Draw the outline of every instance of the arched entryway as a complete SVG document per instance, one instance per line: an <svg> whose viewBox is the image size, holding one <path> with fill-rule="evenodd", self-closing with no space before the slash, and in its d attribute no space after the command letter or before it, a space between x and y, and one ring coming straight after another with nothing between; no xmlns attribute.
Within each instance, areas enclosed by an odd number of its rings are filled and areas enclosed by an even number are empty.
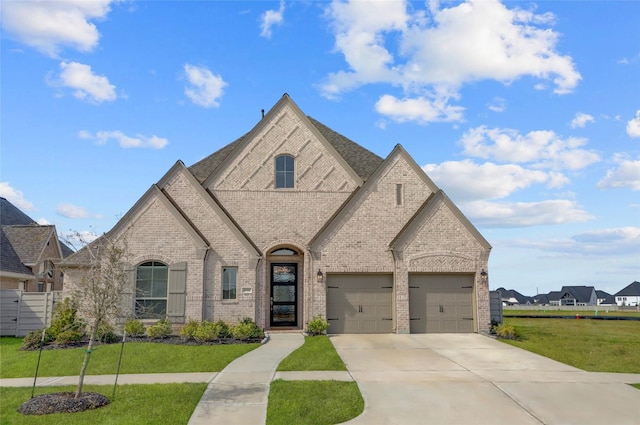
<svg viewBox="0 0 640 425"><path fill-rule="evenodd" d="M303 264L303 252L297 248L290 246L277 246L269 251L267 257L266 284L266 297L269 301L266 319L267 326L272 329L300 328L302 321L302 308L304 275Z"/></svg>

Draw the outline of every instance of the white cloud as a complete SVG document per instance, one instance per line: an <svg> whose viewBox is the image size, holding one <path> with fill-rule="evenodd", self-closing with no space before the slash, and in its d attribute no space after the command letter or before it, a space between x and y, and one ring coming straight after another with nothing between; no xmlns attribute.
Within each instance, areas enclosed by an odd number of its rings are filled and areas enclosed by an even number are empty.
<svg viewBox="0 0 640 425"><path fill-rule="evenodd" d="M38 224L43 226L47 225L51 225L51 224L47 219L43 218L38 218L36 221Z"/></svg>
<svg viewBox="0 0 640 425"><path fill-rule="evenodd" d="M575 115L574 119L570 122L571 128L581 128L585 127L587 123L591 122L591 123L595 122L594 117L590 115L585 113L580 112Z"/></svg>
<svg viewBox="0 0 640 425"><path fill-rule="evenodd" d="M115 86L111 84L106 77L94 74L90 66L74 62L61 62L60 66L62 70L57 81L53 81L53 83L74 89L73 95L78 99L87 101L91 103L101 103L105 101L114 101L117 97L115 90Z"/></svg>
<svg viewBox="0 0 640 425"><path fill-rule="evenodd" d="M462 120L464 108L460 106L454 106L448 105L445 99L425 99L424 97L412 98L398 99L390 95L384 95L378 101L375 106L376 110L381 114L387 116L391 119L398 122L415 121L422 123L437 122L445 122L458 121Z"/></svg>
<svg viewBox="0 0 640 425"><path fill-rule="evenodd" d="M461 161L448 161L438 165L434 164L428 164L423 167L424 171L429 175L438 186L443 188L456 202L465 202L492 199L499 199L504 198L519 190L538 184L551 183L556 188L561 178L538 170L530 170L514 164L500 165L490 163L478 164L468 159Z"/></svg>
<svg viewBox="0 0 640 425"><path fill-rule="evenodd" d="M159 137L155 135L151 136L146 136L138 134L134 137L128 136L119 130L111 131L99 131L94 135L85 130L82 130L78 133L78 137L82 139L92 139L101 145L105 144L110 140L116 140L122 148L145 148L162 149L169 143L167 139Z"/></svg>
<svg viewBox="0 0 640 425"><path fill-rule="evenodd" d="M68 1L2 1L2 26L6 33L21 43L28 45L52 57L56 57L63 46L68 46L82 52L91 51L97 45L100 35L95 26L91 21L105 18L110 11L111 0L94 0L90 1L82 0Z"/></svg>
<svg viewBox="0 0 640 425"><path fill-rule="evenodd" d="M272 34L272 27L275 25L281 25L285 21L283 16L285 8L284 0L280 0L280 5L278 10L268 10L262 15L261 30L260 36L267 38L270 38Z"/></svg>
<svg viewBox="0 0 640 425"><path fill-rule="evenodd" d="M429 10L419 10L419 4L414 2L387 2L333 1L327 10L335 36L335 50L343 54L349 69L329 74L322 87L323 96L332 97L365 84L386 83L402 87L405 93L405 100L391 105L402 109L398 111L383 110L396 119L403 114L407 101L414 96L423 101L426 93L432 92L438 96L429 101L439 100L444 104L455 98L462 85L483 80L495 80L508 84L526 75L555 84L554 92L561 94L571 92L581 79L570 57L559 54L556 47L560 34L551 29L554 17L550 14L539 14L517 8L510 9L496 0L471 0L448 8L440 7L439 2L429 2ZM425 117L432 116L438 119L439 115L413 114L404 117L424 121Z"/></svg>
<svg viewBox="0 0 640 425"><path fill-rule="evenodd" d="M464 154L479 158L496 160L502 162L528 163L537 168L570 169L575 170L580 169L599 161L600 157L594 152L579 148L587 143L586 139L580 138L572 138L562 139L552 131L533 131L521 136L516 130L495 128L490 129L485 126L480 126L470 130L463 135L461 142L464 148Z"/></svg>
<svg viewBox="0 0 640 425"><path fill-rule="evenodd" d="M500 97L495 97L492 102L488 105L488 109L494 112L499 112L497 113L504 112L506 109L506 101L504 98Z"/></svg>
<svg viewBox="0 0 640 425"><path fill-rule="evenodd" d="M13 204L18 208L22 210L28 211L33 209L34 207L33 203L25 199L24 195L21 191L16 189L11 186L9 182L4 181L0 183L0 196L3 197Z"/></svg>
<svg viewBox="0 0 640 425"><path fill-rule="evenodd" d="M524 240L515 241L513 245L522 247L533 248L558 253L571 254L575 254L583 256L596 256L611 255L620 256L637 255L640 251L640 227L625 227L593 230L572 236L569 238L540 241Z"/></svg>
<svg viewBox="0 0 640 425"><path fill-rule="evenodd" d="M598 182L597 187L600 189L628 188L635 191L640 190L640 160L632 160L621 157L618 157L613 160L617 162L617 167L607 171L606 176Z"/></svg>
<svg viewBox="0 0 640 425"><path fill-rule="evenodd" d="M72 231L70 232L66 232L60 233L60 239L75 250L77 250L90 243L97 239L99 236L95 232L91 231Z"/></svg>
<svg viewBox="0 0 640 425"><path fill-rule="evenodd" d="M219 101L223 94L223 90L227 83L223 81L222 77L215 75L205 67L200 67L188 64L184 64L184 69L185 75L191 86L185 88L185 94L190 98L193 103L207 108L219 106Z"/></svg>
<svg viewBox="0 0 640 425"><path fill-rule="evenodd" d="M574 201L566 200L546 200L539 202L498 202L476 201L460 206L475 224L481 227L503 228L524 227L542 225L582 222L594 219Z"/></svg>
<svg viewBox="0 0 640 425"><path fill-rule="evenodd" d="M64 217L69 218L100 218L100 215L91 214L86 208L67 203L64 203L57 206L56 213Z"/></svg>
<svg viewBox="0 0 640 425"><path fill-rule="evenodd" d="M640 110L638 110L635 115L631 120L627 122L626 130L628 135L633 138L637 138L640 137Z"/></svg>

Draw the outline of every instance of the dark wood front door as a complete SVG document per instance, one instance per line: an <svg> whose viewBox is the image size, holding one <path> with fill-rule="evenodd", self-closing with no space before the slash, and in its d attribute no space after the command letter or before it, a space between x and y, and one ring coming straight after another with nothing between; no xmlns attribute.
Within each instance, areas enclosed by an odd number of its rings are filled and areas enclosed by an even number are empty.
<svg viewBox="0 0 640 425"><path fill-rule="evenodd" d="M273 263L271 266L271 316L270 321L271 327L293 327L297 326L297 264L287 263Z"/></svg>

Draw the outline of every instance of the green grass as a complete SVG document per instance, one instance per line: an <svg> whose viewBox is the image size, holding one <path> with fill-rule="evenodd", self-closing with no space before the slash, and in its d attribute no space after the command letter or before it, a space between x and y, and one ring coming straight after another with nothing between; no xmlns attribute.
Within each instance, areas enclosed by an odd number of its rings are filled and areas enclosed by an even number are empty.
<svg viewBox="0 0 640 425"><path fill-rule="evenodd" d="M503 340L504 342L542 355L587 371L625 373L640 373L640 321L610 321L588 320L511 318L505 317L504 324L515 326L522 338L520 341Z"/></svg>
<svg viewBox="0 0 640 425"><path fill-rule="evenodd" d="M206 382L196 384L132 385L118 386L113 400L110 404L101 408L79 413L42 415L44 416L22 415L16 411L19 405L30 398L32 388L0 388L0 393L2 400L0 404L0 425L7 425L71 425L98 424L129 425L156 424L187 424L192 413L206 388ZM113 386L97 386L87 385L84 390L103 394L111 398ZM50 392L73 391L76 387L49 387L47 388L37 388L35 396Z"/></svg>
<svg viewBox="0 0 640 425"><path fill-rule="evenodd" d="M322 335L320 336L306 336L304 344L292 353L281 362L276 370L280 371L346 371L347 369L344 363L337 353L333 345L327 336Z"/></svg>
<svg viewBox="0 0 640 425"><path fill-rule="evenodd" d="M554 310L550 309L530 310L521 310L503 309L503 316L511 316L515 315L522 316L540 315L549 316L574 316L578 314L581 316L596 316L596 310L578 310L574 311L568 310ZM598 309L597 316L611 316L634 317L640 317L640 311L623 311L607 310L605 306Z"/></svg>
<svg viewBox="0 0 640 425"><path fill-rule="evenodd" d="M340 423L351 419L361 414L364 409L364 401L355 382L321 381L290 381L276 380L271 383L269 396L266 425L328 425Z"/></svg>
<svg viewBox="0 0 640 425"><path fill-rule="evenodd" d="M125 344L120 373L125 374L145 373L198 372L214 372L222 370L225 366L238 357L258 347L260 344L238 344L193 346L138 342L129 342ZM34 376L38 355L38 351L20 351L21 338L2 337L0 341L0 378L29 377ZM72 349L55 349L43 350L40 362L39 376L73 376L79 374L84 354L84 348L74 348ZM115 374L122 344L98 345L92 354L87 371L88 375Z"/></svg>

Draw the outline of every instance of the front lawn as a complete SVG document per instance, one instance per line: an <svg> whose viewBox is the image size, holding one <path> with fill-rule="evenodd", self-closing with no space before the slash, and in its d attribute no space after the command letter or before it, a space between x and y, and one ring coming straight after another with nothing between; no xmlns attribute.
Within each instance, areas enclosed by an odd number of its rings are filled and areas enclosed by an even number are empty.
<svg viewBox="0 0 640 425"><path fill-rule="evenodd" d="M640 373L640 321L615 321L556 319L542 319L512 318L504 317L504 324L515 326L523 339L519 341L503 340L503 342L528 350L587 371L600 372L633 373Z"/></svg>
<svg viewBox="0 0 640 425"><path fill-rule="evenodd" d="M190 372L220 372L225 366L238 357L258 347L260 344L239 344L194 346L144 342L125 342L120 374ZM39 351L20 351L22 338L2 337L0 341L0 378L30 377L34 376ZM39 376L74 376L79 374L84 354L84 348L70 348L68 349L51 349L43 350L40 362ZM87 371L87 375L115 374L122 344L110 344L95 346Z"/></svg>
<svg viewBox="0 0 640 425"><path fill-rule="evenodd" d="M107 424L130 425L157 424L187 424L207 385L206 383L189 384L119 385L116 390L115 397L110 404L100 408L79 413L53 414L40 416L19 414L16 410L20 404L29 399L31 394L31 388L0 388L2 403L0 403L0 425L62 425ZM111 398L113 386L98 386L88 385L83 389L88 392L98 392ZM37 388L35 396L51 392L74 391L75 387L57 387Z"/></svg>
<svg viewBox="0 0 640 425"><path fill-rule="evenodd" d="M364 411L364 401L355 382L319 381L290 381L276 380L271 383L268 405L266 425L329 425L341 423L356 417Z"/></svg>
<svg viewBox="0 0 640 425"><path fill-rule="evenodd" d="M527 310L505 309L503 311L503 316L507 317L510 316L530 316L534 315L541 316L570 316L575 317L576 314L583 316L596 316L609 317L613 316L628 317L640 317L640 311L624 310L609 310L605 307L600 307L597 312L594 310L578 310L574 311L570 310L560 310L546 309L542 308L539 310Z"/></svg>
<svg viewBox="0 0 640 425"><path fill-rule="evenodd" d="M276 370L280 371L347 371L346 367L344 363L337 353L333 345L327 336L321 335L319 336L306 336L304 344L292 353L281 362Z"/></svg>

